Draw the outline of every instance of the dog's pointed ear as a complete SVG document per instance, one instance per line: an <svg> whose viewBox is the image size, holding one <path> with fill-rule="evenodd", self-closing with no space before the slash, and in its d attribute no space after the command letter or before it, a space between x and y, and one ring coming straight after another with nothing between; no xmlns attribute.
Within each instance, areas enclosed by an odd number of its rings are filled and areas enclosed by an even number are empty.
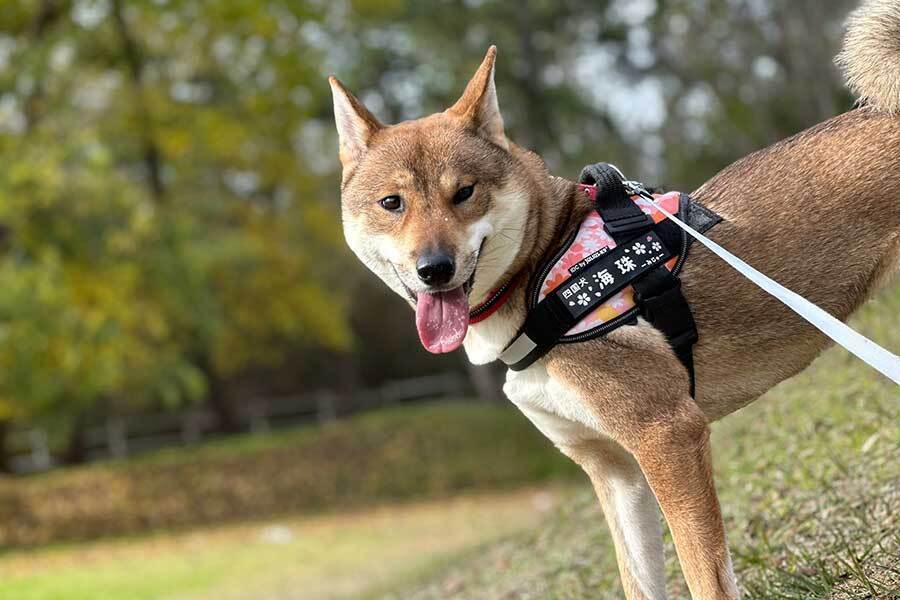
<svg viewBox="0 0 900 600"><path fill-rule="evenodd" d="M470 81L459 100L450 108L446 112L463 118L482 135L503 148L508 150L508 141L505 135L502 117L499 108L494 80L495 62L497 50L496 46L491 46L488 50L483 62Z"/></svg>
<svg viewBox="0 0 900 600"><path fill-rule="evenodd" d="M363 156L374 133L384 127L361 102L336 78L332 76L329 80L333 96L334 116L339 138L339 154L345 173L351 169Z"/></svg>

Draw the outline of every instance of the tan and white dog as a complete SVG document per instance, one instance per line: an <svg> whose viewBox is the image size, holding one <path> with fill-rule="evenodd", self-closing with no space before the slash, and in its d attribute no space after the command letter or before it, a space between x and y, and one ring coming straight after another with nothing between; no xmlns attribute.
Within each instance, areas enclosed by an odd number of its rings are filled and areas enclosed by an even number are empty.
<svg viewBox="0 0 900 600"><path fill-rule="evenodd" d="M671 531L684 574L694 599L736 598L738 594L711 471L708 423L744 406L781 381L801 371L829 344L826 337L704 249L695 244L681 278L701 336L695 348L696 394L690 397L688 373L660 332L643 322L585 343L559 345L526 370L508 374L504 392L559 449L582 466L593 482L614 539L625 593L629 599L658 599L666 597L659 505ZM382 125L337 79L331 79L343 170L342 207L347 242L361 260L414 308L421 341L432 352L448 352L463 344L472 363L493 362L523 324L526 308L525 285L534 269L569 236L592 207L572 182L550 175L539 156L507 140L494 83L495 48L491 48L460 99L444 112L391 126ZM743 259L843 320L850 316L900 262L900 1L869 0L853 15L840 62L865 105L734 163L691 195L726 219L712 230L711 237ZM510 301L486 320L469 326L468 311L503 283L516 281Z"/></svg>

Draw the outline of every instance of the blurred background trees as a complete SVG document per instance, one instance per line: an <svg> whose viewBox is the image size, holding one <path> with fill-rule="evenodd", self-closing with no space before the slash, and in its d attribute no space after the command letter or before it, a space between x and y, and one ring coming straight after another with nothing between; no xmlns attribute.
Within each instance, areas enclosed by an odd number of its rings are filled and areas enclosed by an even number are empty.
<svg viewBox="0 0 900 600"><path fill-rule="evenodd" d="M386 122L395 122L439 110L453 102L490 43L500 46L497 81L509 137L543 154L554 173L574 178L583 164L607 159L648 182L690 191L726 163L852 106L835 69L823 56L834 55L850 0L727 0L539 1L520 3L485 0L410 2L380 0L219 2L176 0L6 0L0 14L0 433L12 423L45 422L68 435L70 456L78 459L78 428L94 417L205 402L217 413L221 430L235 429L241 405L249 396L331 388L346 400L356 388L410 375L467 369L460 355L433 358L419 348L408 309L362 269L344 247L339 224L338 163L326 75L336 73Z"/></svg>

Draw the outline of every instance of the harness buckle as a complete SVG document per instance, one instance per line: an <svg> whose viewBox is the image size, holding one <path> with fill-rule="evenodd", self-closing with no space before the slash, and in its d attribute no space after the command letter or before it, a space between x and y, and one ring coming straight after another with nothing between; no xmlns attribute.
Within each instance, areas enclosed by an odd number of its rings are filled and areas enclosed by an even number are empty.
<svg viewBox="0 0 900 600"><path fill-rule="evenodd" d="M618 234L623 234L632 233L637 235L651 229L655 223L647 213L641 212L641 214L628 216L612 220L605 221L604 225L604 229L615 239Z"/></svg>

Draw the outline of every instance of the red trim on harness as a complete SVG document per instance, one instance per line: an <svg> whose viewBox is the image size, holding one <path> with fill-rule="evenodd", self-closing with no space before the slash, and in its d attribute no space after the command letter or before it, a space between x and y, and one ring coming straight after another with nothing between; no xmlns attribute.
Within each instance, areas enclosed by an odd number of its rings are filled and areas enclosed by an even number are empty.
<svg viewBox="0 0 900 600"><path fill-rule="evenodd" d="M507 302L512 292L516 287L516 283L520 274L516 274L513 278L508 281L506 285L496 289L488 296L488 300L478 305L470 310L469 324L475 324L485 320L493 314Z"/></svg>

